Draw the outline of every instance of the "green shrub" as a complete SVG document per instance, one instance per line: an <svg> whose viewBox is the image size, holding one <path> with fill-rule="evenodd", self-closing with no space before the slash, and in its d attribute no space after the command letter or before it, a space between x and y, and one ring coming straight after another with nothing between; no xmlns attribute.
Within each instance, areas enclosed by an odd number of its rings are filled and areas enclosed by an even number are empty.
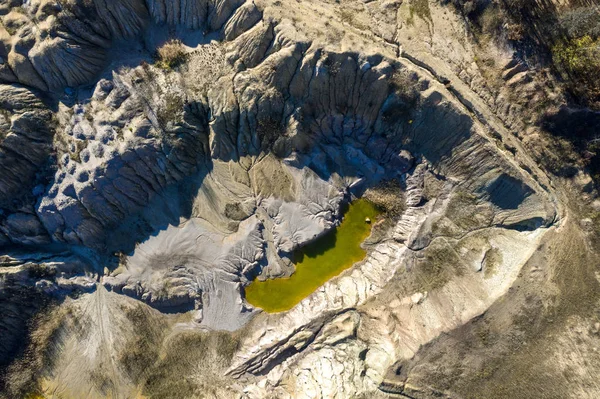
<svg viewBox="0 0 600 399"><path fill-rule="evenodd" d="M596 104L600 103L600 80L598 80L598 71L600 71L600 39L593 39L591 36L587 35L579 38L559 41L552 49L552 54L554 63L559 71L567 81L572 82L570 88L574 95L582 98L592 104Z"/></svg>
<svg viewBox="0 0 600 399"><path fill-rule="evenodd" d="M582 7L567 11L559 17L560 26L568 38L573 38L582 37L588 35L594 38L600 37L600 11L595 7L591 6L589 7Z"/></svg>

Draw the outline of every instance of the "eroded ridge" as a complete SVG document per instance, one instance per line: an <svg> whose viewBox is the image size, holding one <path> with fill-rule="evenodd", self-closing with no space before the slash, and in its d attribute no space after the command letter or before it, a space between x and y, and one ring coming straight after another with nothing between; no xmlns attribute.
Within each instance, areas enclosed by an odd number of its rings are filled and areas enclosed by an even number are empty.
<svg viewBox="0 0 600 399"><path fill-rule="evenodd" d="M96 350L92 355L116 395L129 395L143 379L136 372L117 377L124 366L120 354L127 345L110 339L122 332L125 337L140 333L126 326L135 300L146 304L140 321L159 320L175 334L204 330L246 331L233 353L218 362L218 372L235 382L223 386L252 397L341 397L378 391L386 373L398 360L412 357L421 346L482 313L509 288L543 236L559 219L554 194L490 139L485 129L443 84L407 62L384 51L344 51L314 39L288 19L280 18L265 1L112 2L64 3L31 2L21 18L7 12L2 22L20 33L5 40L2 94L7 110L0 162L13 168L0 178L3 188L0 242L4 244L1 295L17 286L62 300L75 290L89 292L64 303L75 311L56 327L60 337L55 364L39 366L47 384L74 394L104 395L103 387L89 381L60 379L83 359L81 331L92 336L102 329L101 339L93 342L115 356ZM243 287L255 278L288 277L293 271L292 252L338 225L342 204L374 193L403 211L388 215L364 244L368 257L326 283L288 312L261 316L243 298ZM167 25L185 28L186 62L172 70L145 62L107 72L105 59L119 40L152 33L159 37ZM14 337L27 317L16 317L20 305L7 300L1 306L11 309L10 316L0 318L0 326ZM87 319L79 331L71 322L89 306L118 313L94 322ZM101 74L92 88L57 99L39 94L89 82ZM170 336L152 330L152 345L160 347ZM25 141L33 150L26 154L10 141ZM392 184L400 189L389 195L382 189ZM8 359L12 346L0 353Z"/></svg>

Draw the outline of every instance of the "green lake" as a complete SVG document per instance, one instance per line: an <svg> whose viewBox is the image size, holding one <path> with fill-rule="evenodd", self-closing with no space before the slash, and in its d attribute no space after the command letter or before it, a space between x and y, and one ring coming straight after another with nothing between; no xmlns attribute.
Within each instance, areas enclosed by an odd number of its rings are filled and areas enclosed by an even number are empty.
<svg viewBox="0 0 600 399"><path fill-rule="evenodd" d="M371 202L360 198L349 205L339 226L295 253L294 257L296 270L291 277L275 279L264 281L255 280L246 287L246 298L249 303L270 313L280 312L290 309L326 282L365 257L365 252L359 245L369 236L371 229L371 224L366 222L366 218L372 219L373 223L380 212Z"/></svg>

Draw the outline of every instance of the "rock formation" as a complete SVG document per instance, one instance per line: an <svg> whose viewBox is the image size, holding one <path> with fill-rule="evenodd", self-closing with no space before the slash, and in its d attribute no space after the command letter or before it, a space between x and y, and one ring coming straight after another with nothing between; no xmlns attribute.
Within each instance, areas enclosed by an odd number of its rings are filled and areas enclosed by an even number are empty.
<svg viewBox="0 0 600 399"><path fill-rule="evenodd" d="M324 23L336 6L326 2L297 2L234 0L36 0L6 2L0 9L0 166L0 365L7 369L0 385L1 396L12 397L35 391L50 397L166 397L163 384L184 352L203 348L183 378L191 381L166 392L180 396L311 398L382 397L392 392L428 398L389 377L400 363L415 358L422 347L479 317L509 291L547 236L565 224L565 197L511 133L521 125L515 111L490 108L482 91L469 89L470 76L462 82L446 78L453 64L429 65L427 56L413 55L399 46L394 30L400 1L363 2L367 13ZM267 315L246 302L243 289L255 278L278 278L293 273L292 253L339 225L344 203L388 186L392 181L403 190L389 200L404 211L398 215L387 213L364 244L368 257L318 289L289 312ZM173 67L152 62L156 48L174 37L185 53L185 61ZM508 86L520 85L527 67L513 62L502 76ZM30 323L36 313L54 315L51 332L48 319ZM379 21L367 30L360 27L365 14ZM350 34L333 41L328 35L345 28ZM227 351L206 344L217 340Z"/></svg>

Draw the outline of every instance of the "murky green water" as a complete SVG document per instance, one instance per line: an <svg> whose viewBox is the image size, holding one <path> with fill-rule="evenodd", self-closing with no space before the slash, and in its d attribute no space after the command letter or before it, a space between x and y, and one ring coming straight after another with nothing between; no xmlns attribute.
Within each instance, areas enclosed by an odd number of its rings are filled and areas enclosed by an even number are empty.
<svg viewBox="0 0 600 399"><path fill-rule="evenodd" d="M296 271L291 277L264 281L254 280L246 289L246 298L249 303L271 313L283 311L290 309L330 279L364 258L366 252L359 246L370 234L371 224L366 223L364 219L369 218L374 222L380 212L373 204L365 200L361 199L355 201L348 207L340 226L319 239L303 248L295 257Z"/></svg>

